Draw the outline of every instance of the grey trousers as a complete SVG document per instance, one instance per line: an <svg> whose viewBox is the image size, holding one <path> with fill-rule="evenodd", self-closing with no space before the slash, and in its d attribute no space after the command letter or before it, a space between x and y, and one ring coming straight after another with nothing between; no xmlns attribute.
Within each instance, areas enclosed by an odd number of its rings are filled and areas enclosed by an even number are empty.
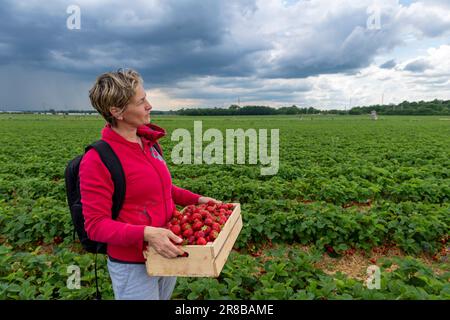
<svg viewBox="0 0 450 320"><path fill-rule="evenodd" d="M175 287L177 277L164 277L148 276L146 269L145 264L127 264L112 262L108 257L107 265L112 284L115 297L116 300L169 300Z"/></svg>

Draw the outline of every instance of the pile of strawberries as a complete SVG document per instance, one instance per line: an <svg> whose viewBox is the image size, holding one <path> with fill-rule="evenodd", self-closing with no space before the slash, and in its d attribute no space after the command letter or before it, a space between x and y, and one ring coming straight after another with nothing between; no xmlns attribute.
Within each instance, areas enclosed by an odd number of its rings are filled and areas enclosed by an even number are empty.
<svg viewBox="0 0 450 320"><path fill-rule="evenodd" d="M172 232L183 239L183 245L205 245L209 242L213 242L218 236L224 225L233 211L235 205L228 203L215 204L213 201L206 204L188 206L181 212L175 209L167 226Z"/></svg>

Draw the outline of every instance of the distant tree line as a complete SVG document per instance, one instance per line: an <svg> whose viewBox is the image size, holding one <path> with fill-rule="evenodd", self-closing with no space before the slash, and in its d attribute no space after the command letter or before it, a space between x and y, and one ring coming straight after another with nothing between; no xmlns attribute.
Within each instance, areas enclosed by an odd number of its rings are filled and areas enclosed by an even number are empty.
<svg viewBox="0 0 450 320"><path fill-rule="evenodd" d="M379 114L384 115L450 115L450 100L436 100L425 102L426 101L412 102L405 101L399 104L395 105L377 105L362 107L355 107L350 110L349 113L354 115L367 114L374 110Z"/></svg>
<svg viewBox="0 0 450 320"><path fill-rule="evenodd" d="M284 115L307 114L316 114L321 113L321 111L312 107L306 108L300 108L294 105L290 107L282 107L278 109L266 106L245 106L241 107L236 105L231 105L228 109L224 108L193 108L177 110L176 113L179 115L187 115L191 116L202 115L215 115L219 116L238 115Z"/></svg>
<svg viewBox="0 0 450 320"><path fill-rule="evenodd" d="M198 116L211 116L216 115L220 116L237 115L299 115L322 114L330 114L343 115L347 114L356 115L370 114L374 110L380 115L450 115L450 100L436 100L427 102L423 101L415 102L411 102L405 101L399 104L363 106L354 107L349 110L339 110L335 109L329 110L321 110L311 107L299 107L295 105L288 107L274 108L266 106L245 106L241 107L237 105L231 105L228 109L224 108L192 108L177 110L175 113L179 115Z"/></svg>

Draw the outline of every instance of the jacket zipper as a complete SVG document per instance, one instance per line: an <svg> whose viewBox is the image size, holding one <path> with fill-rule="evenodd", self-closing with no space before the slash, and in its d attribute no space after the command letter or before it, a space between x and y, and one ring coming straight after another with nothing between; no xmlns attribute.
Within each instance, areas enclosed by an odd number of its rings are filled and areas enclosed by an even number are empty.
<svg viewBox="0 0 450 320"><path fill-rule="evenodd" d="M147 217L150 222L150 225L152 223L152 219L147 211L147 210L148 209L144 208L143 212L146 217Z"/></svg>
<svg viewBox="0 0 450 320"><path fill-rule="evenodd" d="M147 159L147 155L146 155L145 151L146 150L141 149L146 159L151 165L156 172L160 180L162 190L164 206L165 210L164 215L164 223L166 223L167 219L167 206L165 198L165 192L163 184L163 181L159 172L155 167L151 161L152 160ZM143 148L145 149L145 147Z"/></svg>

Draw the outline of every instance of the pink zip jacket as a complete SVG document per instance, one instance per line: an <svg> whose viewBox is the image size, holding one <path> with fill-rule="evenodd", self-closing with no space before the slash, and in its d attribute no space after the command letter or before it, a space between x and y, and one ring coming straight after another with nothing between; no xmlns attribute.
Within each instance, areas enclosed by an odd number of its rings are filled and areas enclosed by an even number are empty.
<svg viewBox="0 0 450 320"><path fill-rule="evenodd" d="M165 136L165 130L153 124L145 125L138 128L137 134L142 138L144 149L137 143L130 142L111 129L109 123L102 130L102 140L108 142L120 160L125 174L126 188L124 203L117 220L112 220L112 199L114 188L113 182L109 172L102 162L96 150L92 149L85 154L80 164L79 176L85 228L90 239L95 241L107 243L107 253L111 258L126 262L145 262L143 255L146 243L144 243L144 226L164 227L171 218L175 205L185 206L198 203L199 195L173 185L171 175L165 162L153 146L159 138Z"/></svg>

